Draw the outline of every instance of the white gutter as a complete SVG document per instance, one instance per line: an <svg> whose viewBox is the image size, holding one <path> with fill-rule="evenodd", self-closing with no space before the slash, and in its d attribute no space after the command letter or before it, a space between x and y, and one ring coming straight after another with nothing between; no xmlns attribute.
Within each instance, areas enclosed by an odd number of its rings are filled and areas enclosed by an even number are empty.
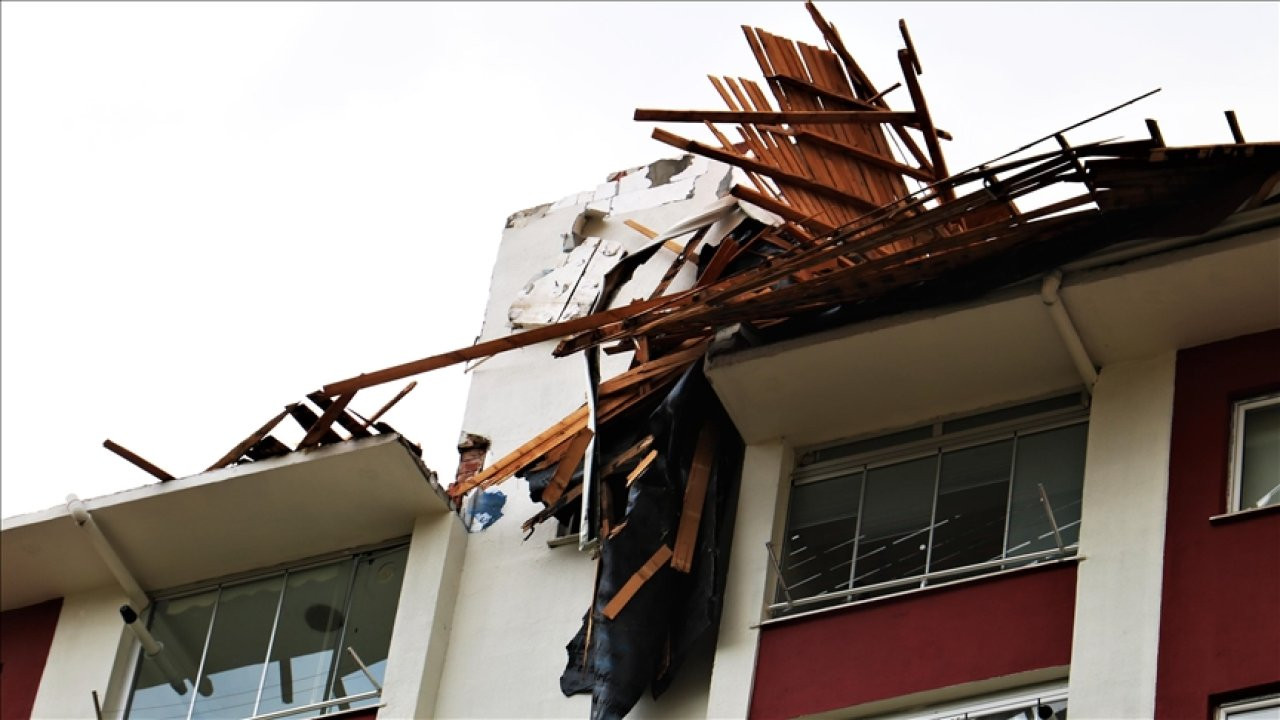
<svg viewBox="0 0 1280 720"><path fill-rule="evenodd" d="M149 606L150 600L135 579L95 522L84 504L75 494L67 495L67 506L74 521L86 533L91 544L125 593L135 611L141 613Z"/></svg>
<svg viewBox="0 0 1280 720"><path fill-rule="evenodd" d="M1061 270L1054 270L1044 277L1041 290L1041 297L1073 362L1085 385L1086 391L1090 393L1098 378L1098 373L1096 367L1090 358L1059 294L1062 278Z"/></svg>

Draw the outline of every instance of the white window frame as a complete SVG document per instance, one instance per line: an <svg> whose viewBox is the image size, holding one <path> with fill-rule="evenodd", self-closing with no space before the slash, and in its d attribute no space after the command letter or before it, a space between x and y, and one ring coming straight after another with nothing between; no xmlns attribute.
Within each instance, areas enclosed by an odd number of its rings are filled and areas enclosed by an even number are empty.
<svg viewBox="0 0 1280 720"><path fill-rule="evenodd" d="M968 420L992 413L1066 399L1065 394L998 408L955 415L932 423L928 436L849 455L820 460L795 468L790 478L791 488L859 470L865 471L937 454L1074 425L1087 424L1090 420L1086 398L1081 395L1081 403L952 431L944 431L944 425ZM767 612L775 621L802 616L806 605L817 606L815 611L878 600L886 594L860 600L847 599L857 593L877 592L890 586L900 588L889 595L915 591L928 586L937 586L978 571L987 570L976 578L1008 571L1009 564L1051 562L1075 556L1079 543L1021 555L1008 556L989 562L849 589L792 598L788 592L783 600L777 599L778 588L782 588L782 568L774 552L774 543L769 543L774 580L770 585L775 601L767 605ZM926 429L930 425L919 425L850 438L801 449L796 457L823 449ZM789 508L785 507L782 525L784 536L790 529ZM828 601L842 596L847 600L834 606L825 605ZM779 613L800 610L801 614L785 615Z"/></svg>
<svg viewBox="0 0 1280 720"><path fill-rule="evenodd" d="M349 550L326 554L290 563L234 574L220 579L197 582L155 594L147 611L146 624L150 630L152 616L160 602L184 598L226 586L236 586L279 575L287 577L287 573L298 572L367 555L411 548L408 538L397 539ZM315 711L346 703L360 702L372 699L381 700L382 687L359 661L366 676L374 686L375 690L266 713L249 716L248 720L272 720L276 718L313 717ZM119 716L123 718L129 717L134 709L132 705L142 663L146 662L140 644L129 653L125 671L128 675ZM195 658L197 675L203 671L203 657L209 641L207 636L199 658ZM356 709L367 710L382 708L386 703L376 702ZM197 690L189 687L193 704L188 706L187 717L191 716ZM278 613L273 620L271 634L275 634L279 619ZM352 590L348 587L348 602Z"/></svg>
<svg viewBox="0 0 1280 720"><path fill-rule="evenodd" d="M1280 693L1267 696L1229 703L1219 706L1215 713L1214 720L1230 720L1242 713L1261 709L1280 708Z"/></svg>
<svg viewBox="0 0 1280 720"><path fill-rule="evenodd" d="M1252 511L1260 508L1241 507L1240 495L1242 486L1242 477L1244 456L1245 424L1245 415L1248 410L1280 404L1280 392L1238 401L1233 404L1231 431L1231 448L1229 464L1229 475L1227 505L1227 514Z"/></svg>
<svg viewBox="0 0 1280 720"><path fill-rule="evenodd" d="M1068 688L1065 680L1032 687L1025 687L1005 692L934 705L926 708L880 716L876 716L876 720L961 720L968 717L1005 711L1010 712L1027 709L1039 705L1068 700Z"/></svg>

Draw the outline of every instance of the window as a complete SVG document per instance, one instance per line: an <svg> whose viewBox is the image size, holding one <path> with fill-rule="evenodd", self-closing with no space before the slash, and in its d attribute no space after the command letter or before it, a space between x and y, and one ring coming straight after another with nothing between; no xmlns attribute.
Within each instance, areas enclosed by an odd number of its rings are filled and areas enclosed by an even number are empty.
<svg viewBox="0 0 1280 720"><path fill-rule="evenodd" d="M1067 720L1067 692L1065 683L1055 683L1044 687L1022 689L959 702L940 705L881 718L880 720Z"/></svg>
<svg viewBox="0 0 1280 720"><path fill-rule="evenodd" d="M130 719L283 717L297 713L322 714L375 703L380 693L369 676L381 684L407 555L407 546L368 552L245 580L230 582L154 602L150 617L150 633L164 645L157 655L140 659L126 717Z"/></svg>
<svg viewBox="0 0 1280 720"><path fill-rule="evenodd" d="M794 478L782 555L776 559L781 583L772 609L785 614L884 594L1069 554L1077 542L1088 421L1078 396L1067 396L814 450L802 455Z"/></svg>
<svg viewBox="0 0 1280 720"><path fill-rule="evenodd" d="M1280 394L1235 403L1233 418L1233 442L1229 506L1229 511L1240 511L1280 504Z"/></svg>
<svg viewBox="0 0 1280 720"><path fill-rule="evenodd" d="M1222 705L1215 716L1215 720L1280 720L1280 694L1267 697L1259 698Z"/></svg>

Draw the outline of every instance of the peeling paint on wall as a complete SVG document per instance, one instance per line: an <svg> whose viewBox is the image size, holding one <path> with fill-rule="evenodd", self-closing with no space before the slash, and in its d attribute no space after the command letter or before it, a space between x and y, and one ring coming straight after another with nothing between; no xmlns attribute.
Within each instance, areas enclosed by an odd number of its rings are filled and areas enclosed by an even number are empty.
<svg viewBox="0 0 1280 720"><path fill-rule="evenodd" d="M649 165L646 175L653 187L668 183L671 179L689 168L695 158L691 155L685 155L678 159L661 159Z"/></svg>
<svg viewBox="0 0 1280 720"><path fill-rule="evenodd" d="M544 216L551 206L551 202L540 205L513 213L508 218L505 225L506 228L516 228L523 227L532 221Z"/></svg>
<svg viewBox="0 0 1280 720"><path fill-rule="evenodd" d="M566 257L564 264L554 269L540 272L520 291L508 310L508 318L513 327L533 327L580 317L590 312L604 276L624 255L621 244L613 241L605 241L597 237L588 237Z"/></svg>
<svg viewBox="0 0 1280 720"><path fill-rule="evenodd" d="M625 256L627 248L618 242L589 235L587 231L603 233L598 223L618 222L614 215L641 211L694 197L698 180L710 171L711 163L703 157L684 155L612 173L596 189L567 196L555 202L513 214L506 225L510 229L522 228L543 218L560 224L561 249L567 254L561 264L535 273L518 293L508 308L507 321L516 329L536 327L584 316L590 312L604 275ZM575 217L568 214L575 207L579 211ZM731 179L731 172L726 172L724 181Z"/></svg>

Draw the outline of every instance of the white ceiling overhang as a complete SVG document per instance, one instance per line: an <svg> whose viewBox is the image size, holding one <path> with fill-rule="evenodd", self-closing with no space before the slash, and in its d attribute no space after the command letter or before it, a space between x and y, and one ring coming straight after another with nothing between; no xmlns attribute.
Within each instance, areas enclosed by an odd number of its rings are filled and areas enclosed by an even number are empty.
<svg viewBox="0 0 1280 720"><path fill-rule="evenodd" d="M343 443L146 486L84 502L97 525L145 591L157 591L269 567L409 535L419 516L450 512L433 475L398 435L388 434ZM0 609L7 610L114 584L114 579L65 505L43 511L5 519L0 538Z"/></svg>
<svg viewBox="0 0 1280 720"><path fill-rule="evenodd" d="M976 301L881 318L795 339L712 357L707 364L707 375L747 443L780 440L800 446L927 421L938 417L1034 398L1083 386L1043 303L1038 280L1010 287ZM1060 295L1094 363L1100 367L1280 326L1280 228L1270 207L1267 221L1230 232L1224 237L1182 239L1182 247L1123 261L1114 257L1101 265L1082 262L1068 266Z"/></svg>

